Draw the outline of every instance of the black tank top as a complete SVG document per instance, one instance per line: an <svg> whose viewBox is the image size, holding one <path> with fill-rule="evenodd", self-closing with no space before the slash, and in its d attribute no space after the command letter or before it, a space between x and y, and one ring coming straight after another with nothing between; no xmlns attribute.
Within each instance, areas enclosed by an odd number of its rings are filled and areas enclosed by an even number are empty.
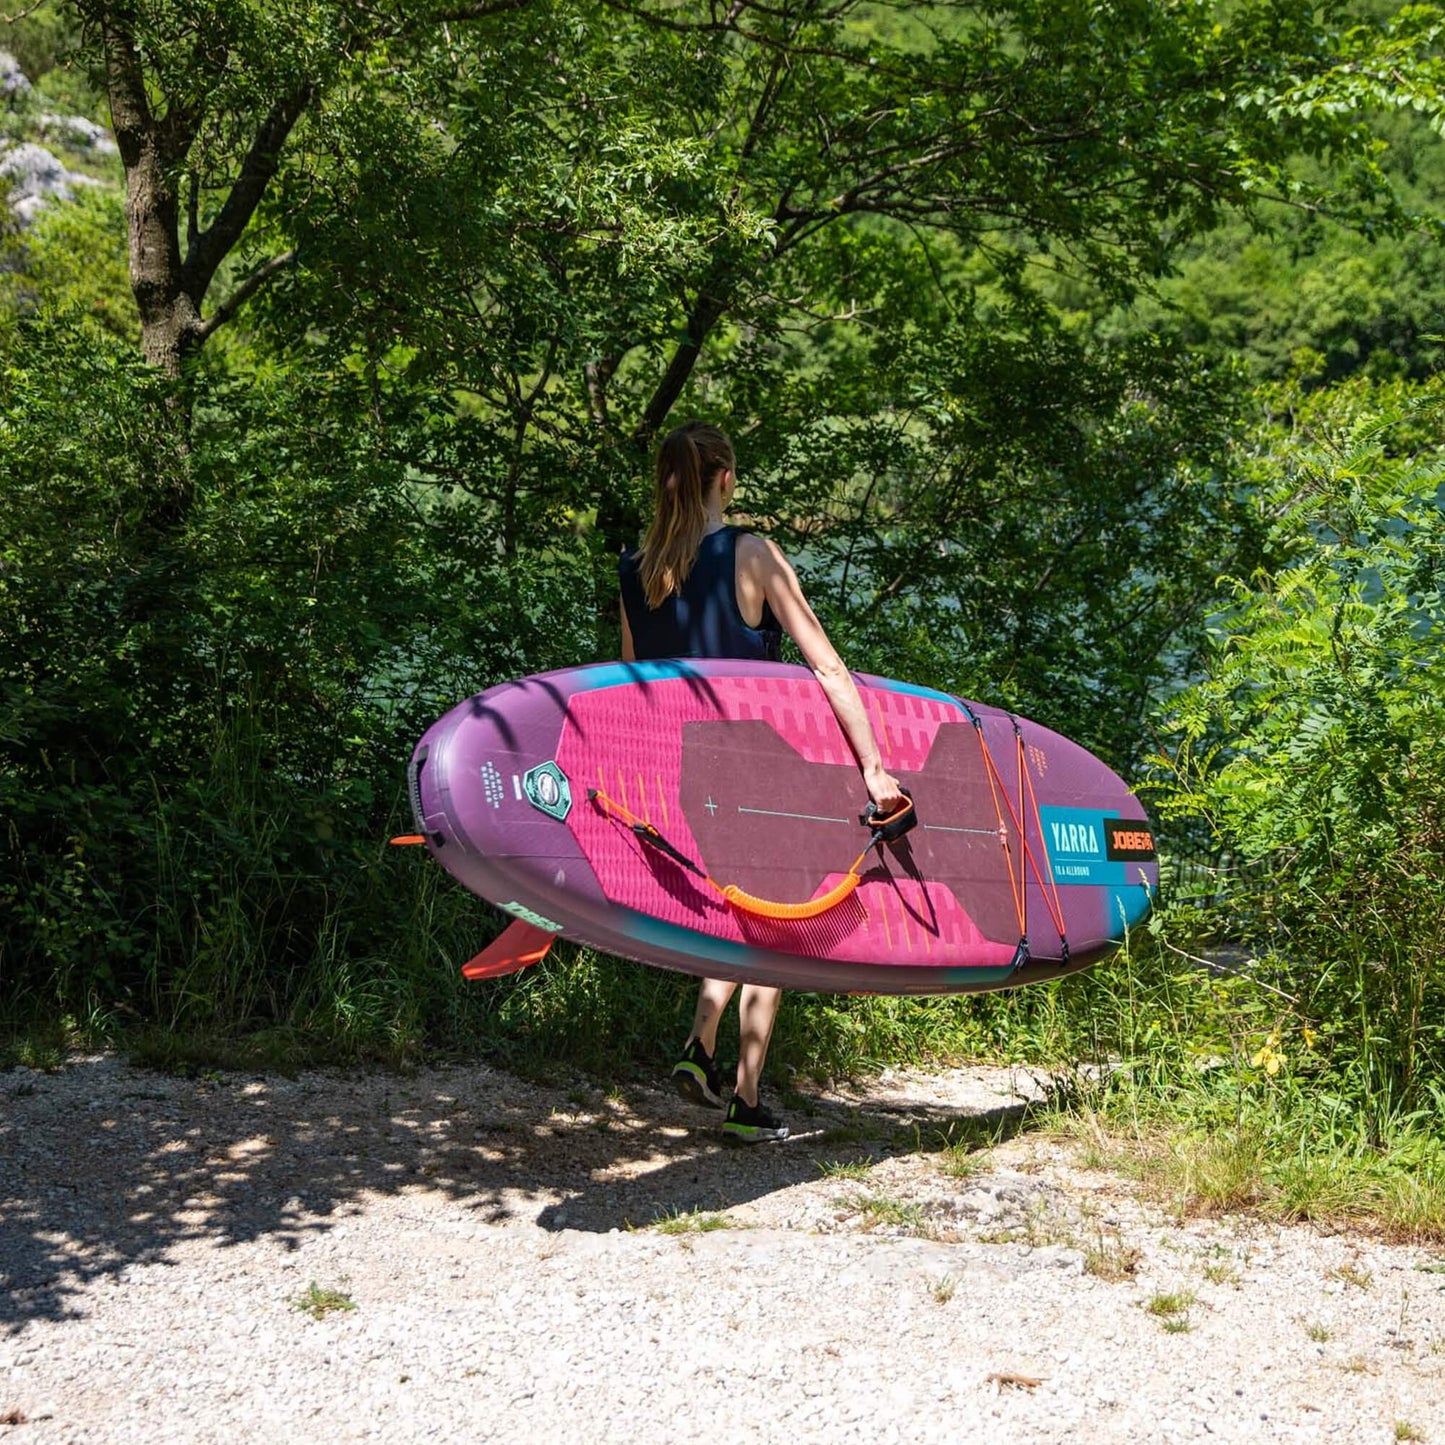
<svg viewBox="0 0 1445 1445"><path fill-rule="evenodd" d="M680 594L669 597L656 609L647 606L637 552L623 554L619 566L621 593L637 659L680 658L729 658L780 661L782 629L766 603L759 628L746 625L736 597L735 568L736 539L742 529L726 526L705 536Z"/></svg>

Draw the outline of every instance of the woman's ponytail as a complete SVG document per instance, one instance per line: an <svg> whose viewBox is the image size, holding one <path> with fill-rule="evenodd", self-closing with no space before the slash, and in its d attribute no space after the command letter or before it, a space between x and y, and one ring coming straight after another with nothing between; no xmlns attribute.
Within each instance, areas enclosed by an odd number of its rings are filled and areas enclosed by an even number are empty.
<svg viewBox="0 0 1445 1445"><path fill-rule="evenodd" d="M679 593L693 565L708 522L707 494L717 473L735 468L733 447L721 429L693 420L675 429L663 440L656 455L654 514L639 553L640 574L647 604L655 609L670 596Z"/></svg>

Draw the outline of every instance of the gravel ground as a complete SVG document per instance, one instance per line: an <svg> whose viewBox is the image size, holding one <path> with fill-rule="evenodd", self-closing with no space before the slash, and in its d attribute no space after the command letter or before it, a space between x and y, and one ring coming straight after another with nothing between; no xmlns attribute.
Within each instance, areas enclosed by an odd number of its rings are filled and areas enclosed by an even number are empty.
<svg viewBox="0 0 1445 1445"><path fill-rule="evenodd" d="M1241 1219L1170 1220L1122 1178L1082 1168L1075 1146L1027 1127L1028 1076L995 1069L889 1075L858 1091L811 1096L787 1144L739 1151L718 1144L715 1116L690 1109L662 1088L604 1093L587 1080L545 1087L472 1065L423 1073L174 1079L96 1056L52 1074L0 1074L0 1435L18 1442L574 1441L1111 1442L1445 1442L1445 1274L1431 1252ZM964 1163L942 1147L948 1127L982 1116L1007 1139Z"/></svg>

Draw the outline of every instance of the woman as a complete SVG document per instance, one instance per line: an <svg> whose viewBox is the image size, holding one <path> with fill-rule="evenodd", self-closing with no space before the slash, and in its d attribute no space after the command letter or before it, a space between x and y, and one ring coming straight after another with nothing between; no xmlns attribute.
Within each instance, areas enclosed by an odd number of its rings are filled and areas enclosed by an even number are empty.
<svg viewBox="0 0 1445 1445"><path fill-rule="evenodd" d="M802 593L795 573L776 544L723 522L736 487L732 443L720 429L693 420L671 432L661 444L655 462L655 513L640 549L620 559L623 660L705 656L779 661L782 631L788 632L819 682L858 761L867 793L882 812L893 812L901 801L898 782L883 768L879 748L856 687ZM740 1047L735 1089L723 1127L726 1136L749 1143L785 1138L788 1131L759 1101L759 1084L780 997L778 988L744 984L739 1005ZM714 1057L719 1020L737 985L709 978L702 983L691 1033L672 1075L681 1093L694 1102L720 1108L724 1102Z"/></svg>

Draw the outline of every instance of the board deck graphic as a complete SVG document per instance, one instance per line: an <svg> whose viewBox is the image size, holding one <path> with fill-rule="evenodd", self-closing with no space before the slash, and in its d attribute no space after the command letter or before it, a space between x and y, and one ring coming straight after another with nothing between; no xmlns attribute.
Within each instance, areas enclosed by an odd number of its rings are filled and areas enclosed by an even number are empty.
<svg viewBox="0 0 1445 1445"><path fill-rule="evenodd" d="M464 885L529 923L638 961L689 972L812 990L926 994L1008 987L1073 971L1108 953L1147 913L1158 880L1151 824L1123 781L1084 749L1031 722L931 690L861 675L857 680L887 767L915 797L920 822L905 838L867 853L855 888L838 888L870 839L858 816L867 799L852 753L814 677L803 668L737 660L596 665L542 675L491 689L457 706L426 733L412 758L411 788L417 826L435 857ZM841 901L808 918L761 916L738 896L799 905L834 893Z"/></svg>

